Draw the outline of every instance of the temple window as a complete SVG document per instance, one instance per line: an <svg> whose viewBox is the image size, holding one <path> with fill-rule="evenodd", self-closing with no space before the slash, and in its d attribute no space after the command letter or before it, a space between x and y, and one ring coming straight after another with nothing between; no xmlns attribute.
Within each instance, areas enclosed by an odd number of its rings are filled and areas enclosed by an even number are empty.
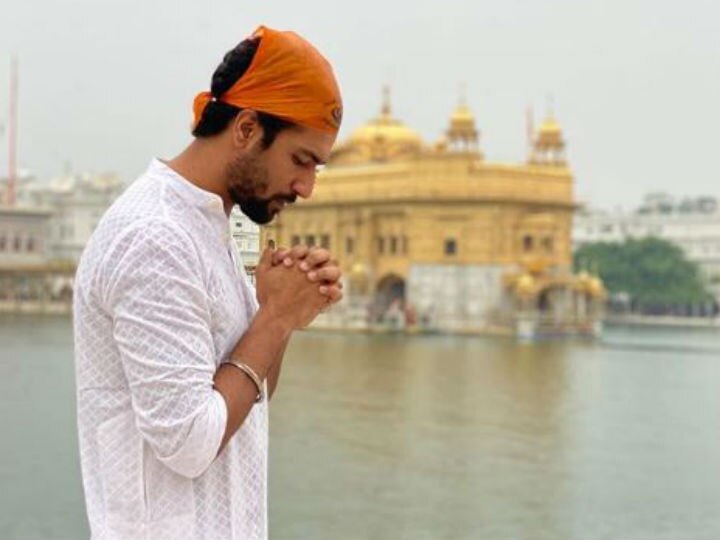
<svg viewBox="0 0 720 540"><path fill-rule="evenodd" d="M444 251L445 255L455 255L457 252L457 243L455 239L446 239L445 242L444 247Z"/></svg>
<svg viewBox="0 0 720 540"><path fill-rule="evenodd" d="M525 235L523 238L523 251L527 252L531 252L533 249L533 237L530 235Z"/></svg>
<svg viewBox="0 0 720 540"><path fill-rule="evenodd" d="M390 253L395 255L398 251L398 241L397 237L393 236L390 239Z"/></svg>

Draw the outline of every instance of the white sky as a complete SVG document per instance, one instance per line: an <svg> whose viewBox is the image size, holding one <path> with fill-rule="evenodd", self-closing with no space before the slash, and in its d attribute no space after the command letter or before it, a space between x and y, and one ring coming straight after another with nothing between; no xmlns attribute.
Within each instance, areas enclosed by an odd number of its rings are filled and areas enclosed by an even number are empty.
<svg viewBox="0 0 720 540"><path fill-rule="evenodd" d="M431 142L443 133L463 82L482 133L482 146L488 161L521 161L525 153L525 110L532 103L539 123L548 95L553 95L557 120L564 126L579 199L600 206L635 206L645 192L663 190L676 195L720 194L720 7L718 0L540 0L361 2L314 0L296 1L66 0L3 0L0 12L0 123L7 123L10 52L20 57L20 165L44 177L58 175L69 161L75 170L114 171L129 179L141 173L151 156L172 157L188 142L193 94L208 87L211 74L224 53L262 23L281 29L294 29L309 39L333 62L344 94L345 114L341 138L378 112L382 84L391 85L394 113ZM7 135L0 135L0 176L7 168Z"/></svg>

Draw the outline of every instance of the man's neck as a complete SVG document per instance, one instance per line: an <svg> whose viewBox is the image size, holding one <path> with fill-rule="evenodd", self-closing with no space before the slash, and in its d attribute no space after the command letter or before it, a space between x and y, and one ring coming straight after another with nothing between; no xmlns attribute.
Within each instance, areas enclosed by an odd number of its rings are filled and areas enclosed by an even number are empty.
<svg viewBox="0 0 720 540"><path fill-rule="evenodd" d="M193 184L206 191L216 194L222 198L225 212L229 217L233 204L226 187L224 164L217 151L217 145L210 144L202 140L195 140L176 157L166 162L169 167Z"/></svg>

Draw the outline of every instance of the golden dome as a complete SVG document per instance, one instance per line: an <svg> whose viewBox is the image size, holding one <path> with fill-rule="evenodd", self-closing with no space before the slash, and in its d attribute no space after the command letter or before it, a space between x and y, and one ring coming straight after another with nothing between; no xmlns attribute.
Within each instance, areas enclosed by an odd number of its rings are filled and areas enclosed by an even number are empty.
<svg viewBox="0 0 720 540"><path fill-rule="evenodd" d="M372 120L365 125L355 130L349 139L350 144L405 144L418 147L422 146L422 140L420 136L410 128L404 125L402 122L387 115L383 115Z"/></svg>
<svg viewBox="0 0 720 540"><path fill-rule="evenodd" d="M474 115L470 109L466 104L462 103L452 112L451 118L451 124L462 124L471 123L474 125L475 120Z"/></svg>
<svg viewBox="0 0 720 540"><path fill-rule="evenodd" d="M574 287L576 291L588 294L596 298L604 298L606 294L606 290L602 281L599 277L593 276L586 271L582 271L575 276Z"/></svg>
<svg viewBox="0 0 720 540"><path fill-rule="evenodd" d="M535 280L531 275L527 274L522 274L517 280L515 285L516 291L520 296L525 297L530 297L534 295L536 287Z"/></svg>
<svg viewBox="0 0 720 540"><path fill-rule="evenodd" d="M354 131L348 139L333 149L330 160L335 164L352 164L372 162L382 162L412 158L420 154L424 149L424 144L420 135L397 119L392 116L390 104L389 90L386 86L384 90L384 100L380 115Z"/></svg>
<svg viewBox="0 0 720 540"><path fill-rule="evenodd" d="M365 278L369 275L369 270L367 265L361 262L357 262L352 265L350 272L351 277L356 278Z"/></svg>
<svg viewBox="0 0 720 540"><path fill-rule="evenodd" d="M601 279L597 277L591 277L589 280L587 289L591 296L598 298L604 298L606 295L606 291Z"/></svg>
<svg viewBox="0 0 720 540"><path fill-rule="evenodd" d="M546 118L543 122L539 128L539 133L552 134L560 134L562 131L561 126L552 118Z"/></svg>
<svg viewBox="0 0 720 540"><path fill-rule="evenodd" d="M548 116L542 123L538 129L536 137L536 147L541 148L557 148L562 149L565 145L563 138L562 129L552 116Z"/></svg>
<svg viewBox="0 0 720 540"><path fill-rule="evenodd" d="M580 292L585 292L589 289L591 277L587 272L583 270L578 274L576 276L574 284L575 289Z"/></svg>
<svg viewBox="0 0 720 540"><path fill-rule="evenodd" d="M476 141L478 134L475 125L475 119L471 110L462 102L453 112L450 119L450 125L447 133L450 138L465 137Z"/></svg>
<svg viewBox="0 0 720 540"><path fill-rule="evenodd" d="M349 139L350 144L384 144L407 145L421 147L423 142L421 136L397 119L392 116L389 87L383 87L383 102L380 115L363 126L355 130Z"/></svg>
<svg viewBox="0 0 720 540"><path fill-rule="evenodd" d="M475 119L472 112L465 102L464 98L461 98L460 102L451 115L449 127L446 133L450 149L454 152L469 153L481 158L481 154L478 147L479 134L475 126Z"/></svg>
<svg viewBox="0 0 720 540"><path fill-rule="evenodd" d="M528 158L530 164L543 166L564 167L567 165L565 155L565 149L566 145L563 135L562 128L556 120L552 111L552 107L549 107L548 114L533 135L532 148Z"/></svg>

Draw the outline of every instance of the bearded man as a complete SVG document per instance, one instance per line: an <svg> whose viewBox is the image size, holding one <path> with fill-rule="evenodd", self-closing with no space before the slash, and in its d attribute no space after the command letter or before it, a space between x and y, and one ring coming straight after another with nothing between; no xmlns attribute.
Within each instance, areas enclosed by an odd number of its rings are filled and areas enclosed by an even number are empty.
<svg viewBox="0 0 720 540"><path fill-rule="evenodd" d="M341 299L340 270L324 249L263 250L252 286L229 232L229 215L235 203L254 223L266 224L287 205L312 195L317 167L326 162L338 131L342 112L341 97L330 65L312 45L296 34L263 27L226 54L213 76L209 92L201 92L194 100L194 140L177 158L155 161L106 212L87 245L77 270L74 303L74 323L79 439L87 513L93 540L246 540L267 538L268 401L276 388L285 348L293 331L309 324L319 312Z"/></svg>

